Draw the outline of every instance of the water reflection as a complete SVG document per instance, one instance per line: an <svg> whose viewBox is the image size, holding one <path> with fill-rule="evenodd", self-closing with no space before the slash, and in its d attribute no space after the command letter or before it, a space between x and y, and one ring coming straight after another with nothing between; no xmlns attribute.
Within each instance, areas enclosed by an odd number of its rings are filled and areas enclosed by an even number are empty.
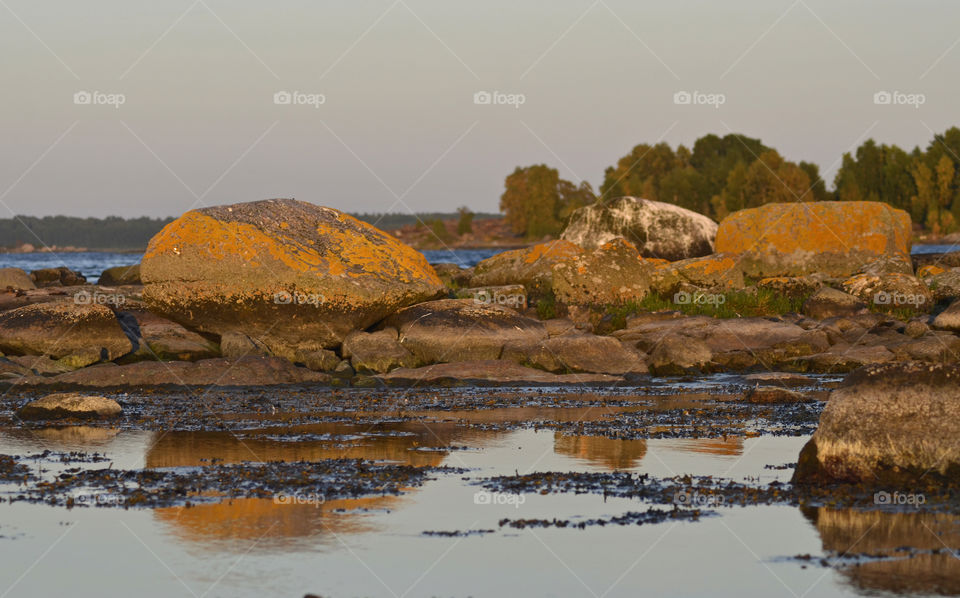
<svg viewBox="0 0 960 598"><path fill-rule="evenodd" d="M804 509L804 515L814 523L821 537L824 550L834 555L851 555L861 554L871 556L857 564L839 568L840 572L853 587L865 593L881 591L946 595L960 595L960 521L955 515L940 513L863 511L822 507L813 509ZM917 554L910 553L905 547L913 548Z"/></svg>
<svg viewBox="0 0 960 598"><path fill-rule="evenodd" d="M337 536L380 531L367 511L378 511L398 508L406 499L402 496L387 495L361 498L310 502L311 497L255 498L233 499L219 503L154 509L154 517L180 539L203 544L216 543L232 544L239 541L237 548L242 551L248 550L252 541L257 541L259 549L269 549L275 544L288 551L292 547L287 541L291 539L309 539L311 544L334 545L338 543Z"/></svg>
<svg viewBox="0 0 960 598"><path fill-rule="evenodd" d="M554 449L556 453L566 455L598 465L611 470L632 469L637 467L647 452L647 443L645 439L637 439L627 440L602 437L564 435L559 432L555 434Z"/></svg>

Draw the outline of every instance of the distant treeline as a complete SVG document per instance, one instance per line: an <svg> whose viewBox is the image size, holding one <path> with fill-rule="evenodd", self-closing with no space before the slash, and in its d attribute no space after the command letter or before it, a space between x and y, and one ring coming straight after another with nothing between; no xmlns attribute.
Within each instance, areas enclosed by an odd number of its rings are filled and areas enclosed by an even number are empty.
<svg viewBox="0 0 960 598"><path fill-rule="evenodd" d="M145 248L150 238L154 235L174 218L152 218L144 217L129 219L114 216L103 218L83 218L64 216L54 216L40 217L19 216L11 219L0 219L0 247L16 247L27 243L39 249L45 246L67 247L71 246L91 249L136 250Z"/></svg>
<svg viewBox="0 0 960 598"><path fill-rule="evenodd" d="M40 249L46 246L87 248L93 250L106 250L129 251L145 249L151 238L173 219L144 217L129 219L114 216L103 218L84 218L64 216L30 217L26 215L8 219L0 219L0 247L13 248L27 243ZM354 214L359 219L376 225L382 229L393 229L417 224L418 220L426 223L438 220L456 220L460 214L453 213L396 214ZM501 217L496 214L476 214L474 218L478 220Z"/></svg>
<svg viewBox="0 0 960 598"><path fill-rule="evenodd" d="M438 220L445 221L460 219L460 212L445 213L438 212L436 213L392 213L388 214L376 213L357 213L352 215L362 221L375 225L379 228L389 230L396 229L421 223L428 224ZM502 218L502 214L490 213L473 213L473 221Z"/></svg>

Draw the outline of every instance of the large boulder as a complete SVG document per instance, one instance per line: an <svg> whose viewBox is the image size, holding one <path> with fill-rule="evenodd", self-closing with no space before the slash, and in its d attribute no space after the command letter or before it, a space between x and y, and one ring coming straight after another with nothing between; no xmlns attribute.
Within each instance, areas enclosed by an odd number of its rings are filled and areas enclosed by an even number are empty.
<svg viewBox="0 0 960 598"><path fill-rule="evenodd" d="M623 238L633 243L644 257L661 258L673 261L713 254L717 224L708 217L672 204L631 197L622 197L609 201L586 206L575 211L561 237L588 249L595 249L616 238Z"/></svg>
<svg viewBox="0 0 960 598"><path fill-rule="evenodd" d="M960 366L907 363L864 367L850 374L838 388L831 392L816 432L801 452L794 480L800 483L848 482L875 485L925 484L939 480L960 482L960 395L956 392L960 381Z"/></svg>
<svg viewBox="0 0 960 598"><path fill-rule="evenodd" d="M525 287L529 297L537 298L552 291L553 267L557 264L568 261L584 254L582 248L569 241L557 240L520 249L503 252L478 263L469 282L470 287L502 286L519 284Z"/></svg>
<svg viewBox="0 0 960 598"><path fill-rule="evenodd" d="M775 203L735 212L722 221L717 232L716 251L741 254L741 266L746 274L753 277L798 276L817 272L838 277L849 277L880 257L910 258L911 220L907 213L880 202L826 202Z"/></svg>
<svg viewBox="0 0 960 598"><path fill-rule="evenodd" d="M403 309L384 320L382 328L392 327L399 331L399 343L423 364L499 359L507 343L534 344L548 337L548 332L542 322L523 316L509 308L468 299L446 299L423 303Z"/></svg>
<svg viewBox="0 0 960 598"><path fill-rule="evenodd" d="M22 355L45 355L58 359L70 358L74 365L78 367L102 360L113 360L130 352L134 348L113 312L105 306L94 304L77 305L73 302L35 304L0 313L0 352Z"/></svg>
<svg viewBox="0 0 960 598"><path fill-rule="evenodd" d="M443 285L423 255L385 233L337 210L290 199L277 199L192 210L167 226L151 240L141 265L145 301L151 310L197 331L221 335L236 331L258 338L275 353L295 347L307 350L336 347L352 330L365 329L400 308L443 294Z"/></svg>
<svg viewBox="0 0 960 598"><path fill-rule="evenodd" d="M0 268L0 292L9 289L16 290L28 290L37 288L34 282L22 269L10 267L11 268Z"/></svg>
<svg viewBox="0 0 960 598"><path fill-rule="evenodd" d="M640 256L635 246L630 242L617 238L588 253L557 264L553 267L553 291L558 302L569 305L609 305L641 300L650 292L652 266Z"/></svg>

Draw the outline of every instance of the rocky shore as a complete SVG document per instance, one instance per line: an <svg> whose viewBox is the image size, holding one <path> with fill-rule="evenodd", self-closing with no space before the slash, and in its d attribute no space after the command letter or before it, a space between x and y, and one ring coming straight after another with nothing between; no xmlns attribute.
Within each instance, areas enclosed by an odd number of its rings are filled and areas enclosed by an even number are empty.
<svg viewBox="0 0 960 598"><path fill-rule="evenodd" d="M927 467L949 480L957 475L952 448L943 462L930 461L941 441L918 448L907 442L868 448L850 430L892 429L920 413L938 423L938 413L952 413L956 399L943 386L956 383L952 374L937 374L931 391L909 403L889 399L922 372L952 371L960 359L960 254L911 260L911 216L879 202L777 203L733 213L718 224L696 213L646 200L623 198L579 210L561 240L501 253L467 270L448 263L432 267L419 252L377 229L336 210L293 200L269 200L190 211L153 237L141 264L107 271L96 286L65 269L28 273L10 268L0 270L0 383L7 387L67 390L159 386L255 386L291 384L368 387L454 385L630 385L648 377L730 372L761 374L752 400L759 403L791 400L785 373L856 373L830 398L821 427L802 459L798 480L861 480L879 468L919 477Z"/></svg>

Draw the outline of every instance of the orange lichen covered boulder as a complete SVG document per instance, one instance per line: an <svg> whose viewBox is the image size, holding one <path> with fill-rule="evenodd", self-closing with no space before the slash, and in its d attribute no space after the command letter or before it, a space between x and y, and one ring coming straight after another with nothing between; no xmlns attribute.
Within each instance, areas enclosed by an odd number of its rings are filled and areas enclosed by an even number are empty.
<svg viewBox="0 0 960 598"><path fill-rule="evenodd" d="M797 276L817 272L833 276L852 276L866 263L882 256L897 256L909 259L911 239L911 219L907 213L880 202L830 202L777 203L735 212L721 222L716 236L716 251L742 255L743 272L754 277Z"/></svg>
<svg viewBox="0 0 960 598"><path fill-rule="evenodd" d="M503 252L480 262L475 268L470 283L471 287L512 285L517 284L524 285L529 296L536 297L550 291L552 287L552 269L554 265L571 260L584 254L584 249L570 241L556 240L525 248Z"/></svg>
<svg viewBox="0 0 960 598"><path fill-rule="evenodd" d="M443 285L422 254L372 226L339 211L291 199L277 199L192 210L164 228L150 242L141 266L145 301L151 310L198 331L220 335L242 331L278 353L293 347L310 350L337 346L350 331L366 328L400 308L432 298L443 292Z"/></svg>

